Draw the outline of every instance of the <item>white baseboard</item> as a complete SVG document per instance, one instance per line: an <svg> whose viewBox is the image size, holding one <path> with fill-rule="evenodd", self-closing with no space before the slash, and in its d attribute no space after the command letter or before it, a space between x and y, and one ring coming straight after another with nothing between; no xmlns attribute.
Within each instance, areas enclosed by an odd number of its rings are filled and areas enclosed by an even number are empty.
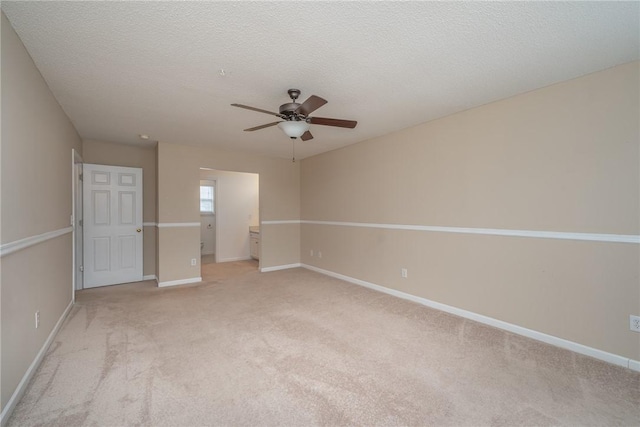
<svg viewBox="0 0 640 427"><path fill-rule="evenodd" d="M155 280L157 283L157 279L156 275L144 275L143 277L143 281L151 280Z"/></svg>
<svg viewBox="0 0 640 427"><path fill-rule="evenodd" d="M239 261L249 260L253 258L250 257L235 257L231 258L223 258L219 260L216 259L216 263L228 262Z"/></svg>
<svg viewBox="0 0 640 427"><path fill-rule="evenodd" d="M381 292L418 303L439 310L520 335L549 344L595 358L616 365L629 368L635 371L640 371L640 362L632 359L590 347L581 344L533 330L486 316L423 298L354 278L306 264L301 264L302 267L323 274L365 287Z"/></svg>
<svg viewBox="0 0 640 427"><path fill-rule="evenodd" d="M164 287L175 286L179 285L195 283L203 281L201 277L196 277L194 278L184 279L169 281L162 282L158 282L158 287Z"/></svg>
<svg viewBox="0 0 640 427"><path fill-rule="evenodd" d="M17 404L23 395L29 382L35 373L42 361L48 349L63 323L70 311L73 305L73 301L71 301L62 314L38 353L25 373L5 407L4 407L0 416L0 425L5 426Z"/></svg>
<svg viewBox="0 0 640 427"><path fill-rule="evenodd" d="M292 264L282 265L269 267L261 268L260 271L263 272L268 272L281 270L295 268L300 267L303 265L300 263L296 263Z"/></svg>

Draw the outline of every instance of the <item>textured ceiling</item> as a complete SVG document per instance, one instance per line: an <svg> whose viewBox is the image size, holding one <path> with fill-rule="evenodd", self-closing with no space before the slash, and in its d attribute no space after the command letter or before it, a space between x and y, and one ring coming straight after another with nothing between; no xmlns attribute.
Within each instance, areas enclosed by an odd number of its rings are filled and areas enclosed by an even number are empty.
<svg viewBox="0 0 640 427"><path fill-rule="evenodd" d="M138 134L149 134L152 140L217 147L289 158L292 142L276 127L248 133L242 129L274 121L274 117L229 106L234 102L271 110L288 101L287 88L301 88L301 101L313 93L330 101L312 115L357 120L359 125L353 130L311 125L314 140L296 143L297 157L302 158L538 88L639 58L639 2L400 2L27 2L3 1L1 6L57 98L83 138L141 145Z"/></svg>

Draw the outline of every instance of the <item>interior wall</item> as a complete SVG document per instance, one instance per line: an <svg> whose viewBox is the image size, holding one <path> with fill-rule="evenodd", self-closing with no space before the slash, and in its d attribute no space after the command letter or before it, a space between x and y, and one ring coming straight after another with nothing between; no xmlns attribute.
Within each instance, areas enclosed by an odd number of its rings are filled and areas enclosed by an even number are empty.
<svg viewBox="0 0 640 427"><path fill-rule="evenodd" d="M299 263L300 192L299 165L288 160L206 148L160 142L158 146L158 168L159 276L160 281L184 280L200 276L200 265L190 267L190 259L199 257L200 248L199 233L190 233L190 224L200 227L198 183L200 179L200 168L205 168L228 171L255 173L259 175L259 212L261 223L261 251L260 267L267 267ZM170 266L163 261L173 252L179 258ZM274 230L269 235L263 234L267 228Z"/></svg>
<svg viewBox="0 0 640 427"><path fill-rule="evenodd" d="M91 140L83 140L82 144L83 154L83 162L88 163L114 166L135 167L142 168L143 172L143 222L147 224L143 226L143 275L148 276L155 276L156 272L157 231L156 224L157 173L156 168L156 147L143 147Z"/></svg>
<svg viewBox="0 0 640 427"><path fill-rule="evenodd" d="M219 229L216 234L220 253L216 255L216 262L236 261L250 258L249 237L249 227L259 225L259 175L252 173L233 172L216 170L200 170L201 179L215 180L217 189L216 213Z"/></svg>
<svg viewBox="0 0 640 427"><path fill-rule="evenodd" d="M0 176L2 200L1 207L1 240L3 252L1 259L1 401L3 412L20 382L72 300L72 236L70 226L70 217L72 213L72 148L81 153L81 141L75 129L59 105L3 12L1 18L1 124L2 151ZM45 240L8 254L3 251L13 243L42 234ZM35 311L40 311L40 326L35 329Z"/></svg>
<svg viewBox="0 0 640 427"><path fill-rule="evenodd" d="M462 228L640 235L639 100L640 63L634 62L466 111L301 161L302 220L301 261L310 265L535 330L639 361L640 357L640 334L629 331L629 314L640 314L639 244L492 235L423 230L414 226L464 227ZM326 221L378 224L382 226L357 227L352 224L330 224ZM407 278L401 278L401 268L407 269Z"/></svg>

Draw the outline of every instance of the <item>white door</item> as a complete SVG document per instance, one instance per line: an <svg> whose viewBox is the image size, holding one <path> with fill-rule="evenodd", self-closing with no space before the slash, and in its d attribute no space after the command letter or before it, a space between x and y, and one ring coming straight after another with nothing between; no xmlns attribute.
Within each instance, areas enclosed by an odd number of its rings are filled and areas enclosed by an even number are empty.
<svg viewBox="0 0 640 427"><path fill-rule="evenodd" d="M88 164L84 163L83 167L84 273L84 288L88 288L130 282L141 281L143 276L142 261L142 169Z"/></svg>

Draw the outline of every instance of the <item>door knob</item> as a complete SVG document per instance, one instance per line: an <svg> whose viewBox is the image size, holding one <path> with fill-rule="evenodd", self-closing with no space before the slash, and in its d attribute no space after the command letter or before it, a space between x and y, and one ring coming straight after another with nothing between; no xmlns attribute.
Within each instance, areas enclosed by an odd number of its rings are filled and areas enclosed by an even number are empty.
<svg viewBox="0 0 640 427"><path fill-rule="evenodd" d="M141 232L141 229L139 228L135 231L140 232Z"/></svg>

